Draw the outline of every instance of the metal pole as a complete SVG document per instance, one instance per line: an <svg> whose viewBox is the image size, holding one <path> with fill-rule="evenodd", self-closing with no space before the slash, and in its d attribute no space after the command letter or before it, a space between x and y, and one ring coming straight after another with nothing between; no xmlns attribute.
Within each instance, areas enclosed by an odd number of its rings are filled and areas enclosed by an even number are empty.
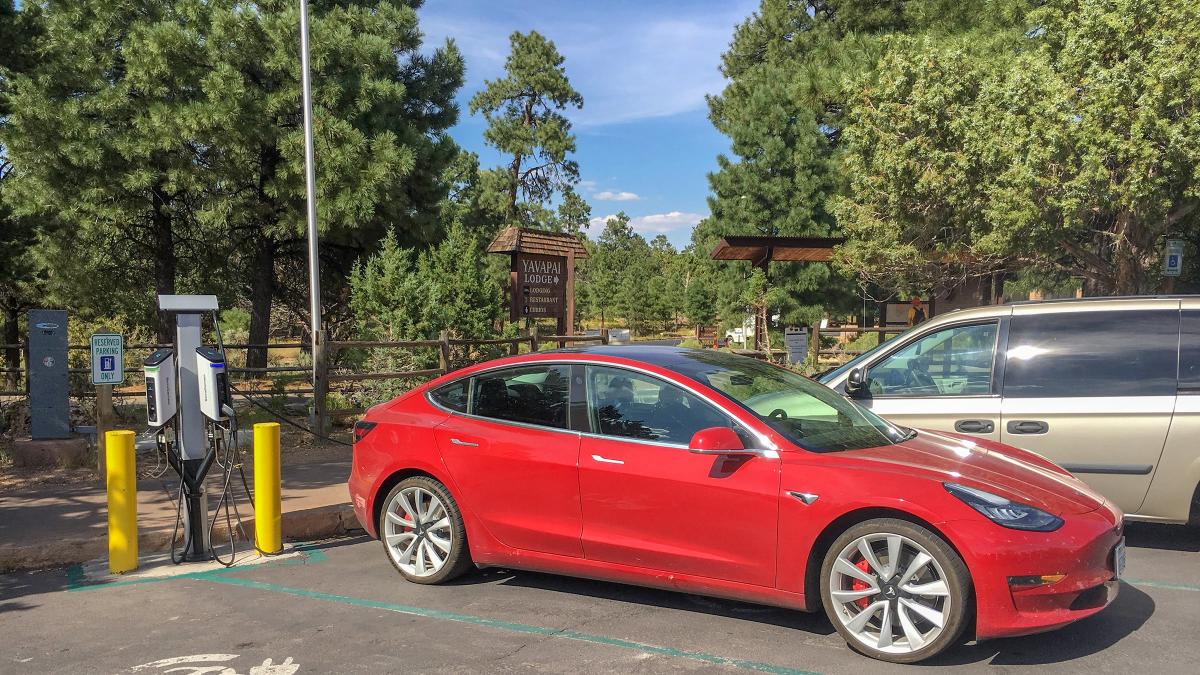
<svg viewBox="0 0 1200 675"><path fill-rule="evenodd" d="M308 255L310 282L310 307L311 321L310 328L314 358L322 324L321 312L316 197L314 147L312 125L312 109L310 75L309 36L307 0L300 0L301 67L305 153L307 215ZM316 362L315 357L312 378L315 386L317 377Z"/></svg>

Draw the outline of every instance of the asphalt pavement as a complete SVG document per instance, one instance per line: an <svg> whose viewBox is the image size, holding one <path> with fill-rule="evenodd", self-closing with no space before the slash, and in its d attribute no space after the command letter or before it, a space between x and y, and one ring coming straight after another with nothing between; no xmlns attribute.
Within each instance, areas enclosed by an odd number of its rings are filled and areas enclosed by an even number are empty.
<svg viewBox="0 0 1200 675"><path fill-rule="evenodd" d="M915 671L919 668L970 672L1105 673L1195 673L1200 651L1200 532L1172 526L1129 525L1127 580L1114 604L1098 615L1051 634L962 645L926 665L904 667L872 662L847 650L824 616L593 581L506 570L481 570L445 587L408 584L390 567L378 542L361 537L317 543L282 559L227 570L201 567L151 569L158 574L98 584L94 566L0 576L0 673L202 673L280 675L297 672L609 672L750 671L780 673L843 673Z"/></svg>

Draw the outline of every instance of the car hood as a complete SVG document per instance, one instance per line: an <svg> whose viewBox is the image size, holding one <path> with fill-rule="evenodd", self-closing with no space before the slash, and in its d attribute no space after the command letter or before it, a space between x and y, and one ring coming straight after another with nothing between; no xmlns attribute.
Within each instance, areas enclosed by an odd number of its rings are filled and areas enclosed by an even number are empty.
<svg viewBox="0 0 1200 675"><path fill-rule="evenodd" d="M949 482L970 486L1059 515L1092 512L1105 504L1104 499L1081 481L1038 455L996 442L957 436L939 432L920 430L915 437L897 444L842 453L872 463L882 464L882 469L921 475L944 483Z"/></svg>

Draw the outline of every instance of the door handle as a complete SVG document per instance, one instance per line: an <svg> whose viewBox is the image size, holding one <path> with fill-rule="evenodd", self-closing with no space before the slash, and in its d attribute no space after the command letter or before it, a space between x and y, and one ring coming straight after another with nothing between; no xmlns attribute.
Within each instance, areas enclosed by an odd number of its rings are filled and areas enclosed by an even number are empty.
<svg viewBox="0 0 1200 675"><path fill-rule="evenodd" d="M957 420L954 426L955 431L965 433L992 433L994 430L994 422L990 420Z"/></svg>
<svg viewBox="0 0 1200 675"><path fill-rule="evenodd" d="M464 441L457 438L452 437L450 440L453 445L469 447L478 447L480 443Z"/></svg>
<svg viewBox="0 0 1200 675"><path fill-rule="evenodd" d="M1007 432L1013 434L1043 434L1048 432L1049 426L1046 422L1033 420L1015 420L1007 422Z"/></svg>
<svg viewBox="0 0 1200 675"><path fill-rule="evenodd" d="M611 459L595 454L591 455L593 460L597 462L604 463L622 465L625 463L623 460Z"/></svg>

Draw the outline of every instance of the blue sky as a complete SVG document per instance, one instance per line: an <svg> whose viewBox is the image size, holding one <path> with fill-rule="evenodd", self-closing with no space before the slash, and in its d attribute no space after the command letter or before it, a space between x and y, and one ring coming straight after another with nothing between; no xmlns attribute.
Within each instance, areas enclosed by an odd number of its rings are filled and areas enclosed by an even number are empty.
<svg viewBox="0 0 1200 675"><path fill-rule="evenodd" d="M552 40L564 57L568 78L584 98L584 109L567 111L576 132L582 182L580 191L591 205L594 223L621 210L631 215L633 228L649 238L663 232L678 248L687 244L693 224L706 215L707 173L716 168L716 155L728 151L728 142L708 121L704 95L721 91L725 83L717 67L737 25L758 7L758 0L706 0L684 1L646 0L552 0L540 2L492 0L427 0L419 14L427 45L434 46L453 36L467 63L466 83L459 98L463 113L452 134L463 147L479 153L483 166L500 165L504 158L482 143L483 117L468 115L467 101L487 80L501 76L511 32L536 30ZM590 235L598 234L598 225L591 226Z"/></svg>

